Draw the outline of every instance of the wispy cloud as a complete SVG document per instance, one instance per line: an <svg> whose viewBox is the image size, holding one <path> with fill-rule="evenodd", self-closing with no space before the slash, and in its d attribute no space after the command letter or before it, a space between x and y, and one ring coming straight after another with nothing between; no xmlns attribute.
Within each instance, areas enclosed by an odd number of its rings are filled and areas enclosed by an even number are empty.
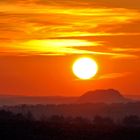
<svg viewBox="0 0 140 140"><path fill-rule="evenodd" d="M113 51L120 52L140 52L140 48L112 48Z"/></svg>
<svg viewBox="0 0 140 140"><path fill-rule="evenodd" d="M106 50L100 51L95 50L94 52L93 47L99 48L103 46L104 45L100 42L96 41L93 42L85 40L75 39L48 39L42 40L33 40L18 42L13 42L5 44L3 43L2 47L0 48L0 52L4 55L10 54L11 55L50 55L62 55L79 54L98 55L109 56L113 58L129 58L134 59L138 57L138 56L131 54L119 53L104 51ZM90 50L86 49L86 47L91 48Z"/></svg>
<svg viewBox="0 0 140 140"><path fill-rule="evenodd" d="M46 1L40 0L32 0L28 1L18 0L20 1L15 0L11 1L5 0L1 1L0 8L0 19L1 17L0 26L0 43L1 41L0 50L1 53L13 54L24 53L29 55L32 54L60 55L73 54L81 54L104 55L113 56L113 58L137 58L137 55L131 53L131 49L124 51L115 48L103 50L106 45L105 43L99 43L103 41L101 37L126 36L139 36L140 34L139 32L121 32L123 31L112 32L112 30L120 25L130 24L135 21L140 19L140 12L137 10L124 8L106 7L101 4L101 6L98 2L79 0L76 1L72 0L65 1L63 0L53 0L55 1L47 0ZM99 42L93 39L89 40L90 37L98 37ZM99 47L98 52L94 47ZM90 46L90 50L86 49Z"/></svg>
<svg viewBox="0 0 140 140"><path fill-rule="evenodd" d="M97 78L100 79L114 79L127 76L131 74L133 74L129 72L126 72L122 73L111 73L103 75Z"/></svg>

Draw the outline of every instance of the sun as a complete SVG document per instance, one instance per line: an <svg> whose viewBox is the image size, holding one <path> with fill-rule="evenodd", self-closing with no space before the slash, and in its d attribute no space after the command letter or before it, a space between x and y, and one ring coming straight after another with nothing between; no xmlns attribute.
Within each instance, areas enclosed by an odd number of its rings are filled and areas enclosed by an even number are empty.
<svg viewBox="0 0 140 140"><path fill-rule="evenodd" d="M96 61L91 58L87 57L82 57L75 61L72 67L73 72L75 75L76 76L80 79L87 80L93 78L96 74L98 70L98 66L96 62Z"/></svg>

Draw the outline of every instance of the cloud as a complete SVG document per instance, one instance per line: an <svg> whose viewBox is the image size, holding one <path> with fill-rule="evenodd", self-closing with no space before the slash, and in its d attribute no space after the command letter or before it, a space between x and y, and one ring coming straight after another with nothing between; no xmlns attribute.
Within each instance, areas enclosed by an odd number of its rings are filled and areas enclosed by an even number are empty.
<svg viewBox="0 0 140 140"><path fill-rule="evenodd" d="M94 47L99 48L97 47L102 47L103 44L101 42L95 41L94 42L85 40L77 39L48 39L42 40L42 39L40 40L30 40L22 42L13 42L5 44L0 44L5 47L0 47L0 50L1 54L5 55L9 54L10 55L47 55L45 56L50 55L58 55L65 55L78 54L82 55L83 54L104 56L109 56L113 58L131 58L135 59L139 56L130 54L122 53L108 52L104 50L102 51L98 51L92 48ZM87 47L92 49L86 49Z"/></svg>
<svg viewBox="0 0 140 140"><path fill-rule="evenodd" d="M50 0L25 0L27 1L23 0L1 0L0 3L13 3L18 4L16 3L23 4L38 4L47 5L45 4L54 5L61 5L76 6L89 6L93 5L96 6L100 5L104 7L106 6L107 7L123 7L128 8L139 9L140 7L140 1L138 0L133 1L123 0L112 0L114 1L106 0L75 0L77 1L73 0L52 0L54 1Z"/></svg>
<svg viewBox="0 0 140 140"><path fill-rule="evenodd" d="M113 51L118 52L140 52L140 48L112 48Z"/></svg>
<svg viewBox="0 0 140 140"><path fill-rule="evenodd" d="M122 73L111 73L103 75L97 78L100 79L114 79L127 76L131 74L130 72L126 72Z"/></svg>
<svg viewBox="0 0 140 140"><path fill-rule="evenodd" d="M99 0L96 2L101 3L105 6L118 7L122 7L134 9L140 9L140 1L138 0L131 1L129 0Z"/></svg>
<svg viewBox="0 0 140 140"><path fill-rule="evenodd" d="M99 43L103 42L102 37L133 36L139 36L140 34L139 32L128 32L119 30L114 32L114 30L116 27L130 24L140 19L140 12L137 10L124 8L110 7L104 6L100 3L91 1L77 0L78 1L70 0L66 1L62 0L45 0L31 0L27 1L19 0L2 0L0 6L0 19L1 17L0 26L0 43L1 41L0 49L0 53L15 54L19 54L19 53L31 55L33 54L44 55L56 55L79 54L104 55L110 56L114 58L138 58L137 54L131 54L131 51L122 51L113 49L108 49L105 43ZM98 41L93 37L99 37ZM89 39L92 37L94 39ZM98 47L98 50L95 49Z"/></svg>

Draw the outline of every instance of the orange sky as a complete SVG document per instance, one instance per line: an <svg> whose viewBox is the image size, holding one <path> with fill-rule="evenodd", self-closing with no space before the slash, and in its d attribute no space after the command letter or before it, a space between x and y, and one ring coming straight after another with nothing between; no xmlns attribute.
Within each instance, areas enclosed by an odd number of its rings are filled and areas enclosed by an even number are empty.
<svg viewBox="0 0 140 140"><path fill-rule="evenodd" d="M33 95L42 96L52 95L77 96L82 94L86 91L102 88L114 88L119 90L125 94L140 94L140 85L139 87L140 79L140 57L140 0L131 1L125 0L47 0L1 0L0 3L0 77L0 94L5 95ZM86 81L78 80L73 74L71 68L74 61L81 56L89 56L96 60L99 66L99 72L93 79Z"/></svg>

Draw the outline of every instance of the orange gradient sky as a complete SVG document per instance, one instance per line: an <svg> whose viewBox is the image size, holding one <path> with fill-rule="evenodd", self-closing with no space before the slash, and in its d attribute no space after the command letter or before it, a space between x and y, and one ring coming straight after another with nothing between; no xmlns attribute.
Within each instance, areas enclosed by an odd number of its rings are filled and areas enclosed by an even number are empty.
<svg viewBox="0 0 140 140"><path fill-rule="evenodd" d="M25 0L1 0L0 3L0 77L0 95L23 95L42 96L53 95L78 96L89 90L93 90L103 88L114 88L119 90L125 94L140 94L140 85L139 87L140 79L140 0L131 1L125 0ZM93 58L99 66L98 74L92 80L80 80L75 77L72 71L72 66L74 61L81 56L87 56Z"/></svg>

